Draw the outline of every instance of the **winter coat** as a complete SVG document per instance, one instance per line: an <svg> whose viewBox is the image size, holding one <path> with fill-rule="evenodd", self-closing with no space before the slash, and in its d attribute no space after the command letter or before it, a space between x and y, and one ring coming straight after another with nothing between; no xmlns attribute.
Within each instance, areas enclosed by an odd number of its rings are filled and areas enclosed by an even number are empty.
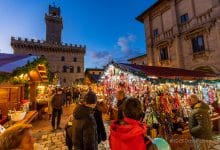
<svg viewBox="0 0 220 150"><path fill-rule="evenodd" d="M209 106L203 102L200 102L191 107L193 109L190 117L189 118L189 128L191 135L195 138L204 139L208 140L212 139L212 124L209 112Z"/></svg>
<svg viewBox="0 0 220 150"><path fill-rule="evenodd" d="M55 94L53 98L52 99L52 108L58 109L62 109L63 99L62 94Z"/></svg>
<svg viewBox="0 0 220 150"><path fill-rule="evenodd" d="M71 93L72 92L68 91L66 93L66 100L71 100L72 96L71 97Z"/></svg>
<svg viewBox="0 0 220 150"><path fill-rule="evenodd" d="M105 141L106 139L106 133L102 118L102 113L97 107L95 108L94 117L96 121L97 127L98 141L99 144L101 141Z"/></svg>
<svg viewBox="0 0 220 150"><path fill-rule="evenodd" d="M136 120L129 118L124 118L124 122L123 124L119 124L118 121L115 121L111 124L110 129L110 136L109 140L110 142L110 146L111 150L146 150L146 144L144 140L146 133L146 125L143 124Z"/></svg>
<svg viewBox="0 0 220 150"><path fill-rule="evenodd" d="M72 133L72 140L74 148L74 150L98 150L98 140L97 131L97 127L95 119L93 115L93 109L89 107L82 105L77 105L75 109L73 114Z"/></svg>

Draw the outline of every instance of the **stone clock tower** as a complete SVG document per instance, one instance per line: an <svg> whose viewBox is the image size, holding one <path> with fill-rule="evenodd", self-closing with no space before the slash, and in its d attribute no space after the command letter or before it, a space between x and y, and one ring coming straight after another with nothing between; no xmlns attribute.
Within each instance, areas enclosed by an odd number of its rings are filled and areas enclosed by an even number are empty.
<svg viewBox="0 0 220 150"><path fill-rule="evenodd" d="M49 13L47 14L45 14L46 30L46 42L51 43L61 44L61 38L63 26L62 17L60 15L60 7L54 7L50 5L49 6Z"/></svg>

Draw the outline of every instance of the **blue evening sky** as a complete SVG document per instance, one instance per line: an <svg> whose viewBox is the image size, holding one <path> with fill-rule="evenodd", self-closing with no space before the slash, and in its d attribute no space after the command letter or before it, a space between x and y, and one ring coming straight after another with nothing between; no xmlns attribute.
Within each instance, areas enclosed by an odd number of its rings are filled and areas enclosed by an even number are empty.
<svg viewBox="0 0 220 150"><path fill-rule="evenodd" d="M132 57L144 54L146 53L146 49L144 33L144 27L142 23L138 22L135 18L151 5L157 1L155 0L0 0L0 10L1 14L0 19L0 53L13 53L10 43L10 37L12 36L25 38L44 39L45 41L45 30L46 32L44 16L48 11L48 6L55 1L56 5L61 7L61 14L63 18L63 22L64 26L62 34L62 41L65 43L79 44L86 45L87 49L85 60L85 68L92 67L101 67L113 59L116 61L123 62Z"/></svg>

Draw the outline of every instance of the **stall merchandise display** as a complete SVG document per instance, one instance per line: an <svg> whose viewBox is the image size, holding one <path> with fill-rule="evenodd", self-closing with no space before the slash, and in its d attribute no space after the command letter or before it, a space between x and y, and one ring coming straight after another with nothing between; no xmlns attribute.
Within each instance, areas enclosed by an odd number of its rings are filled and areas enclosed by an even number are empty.
<svg viewBox="0 0 220 150"><path fill-rule="evenodd" d="M127 96L132 96L138 98L141 102L143 107L142 107L145 112L145 120L148 126L153 132L154 136L160 136L164 137L168 139L174 134L180 134L185 129L191 109L187 102L188 98L191 94L195 94L212 108L212 104L219 102L220 89L216 86L220 83L211 82L213 83L198 82L195 84L185 84L188 82L163 82L159 83L160 79L154 76L150 76L149 78L145 78L121 69L114 66L110 65L107 70L102 77L102 81L106 96L108 96L110 100L109 104L114 106L115 102L115 95L116 91L120 90L124 90ZM214 111L213 112L211 108L210 114L213 115ZM156 83L155 80L159 80Z"/></svg>

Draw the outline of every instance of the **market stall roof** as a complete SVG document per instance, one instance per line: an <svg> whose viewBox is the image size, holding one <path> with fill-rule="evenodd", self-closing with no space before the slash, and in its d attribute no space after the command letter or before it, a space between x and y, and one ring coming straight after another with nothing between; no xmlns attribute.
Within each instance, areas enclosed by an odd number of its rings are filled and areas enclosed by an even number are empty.
<svg viewBox="0 0 220 150"><path fill-rule="evenodd" d="M25 66L28 62L32 62L38 58L37 56L24 55L8 54L0 53L0 73L12 73L16 68Z"/></svg>
<svg viewBox="0 0 220 150"><path fill-rule="evenodd" d="M216 78L217 76L216 74L203 72L199 71L185 70L186 69L174 68L163 67L153 66L148 66L131 64L119 63L114 63L112 64L116 67L119 67L120 69L132 72L139 72L149 77L150 76L152 76L164 78L168 78L173 79L178 78L186 80L189 80L201 78Z"/></svg>

